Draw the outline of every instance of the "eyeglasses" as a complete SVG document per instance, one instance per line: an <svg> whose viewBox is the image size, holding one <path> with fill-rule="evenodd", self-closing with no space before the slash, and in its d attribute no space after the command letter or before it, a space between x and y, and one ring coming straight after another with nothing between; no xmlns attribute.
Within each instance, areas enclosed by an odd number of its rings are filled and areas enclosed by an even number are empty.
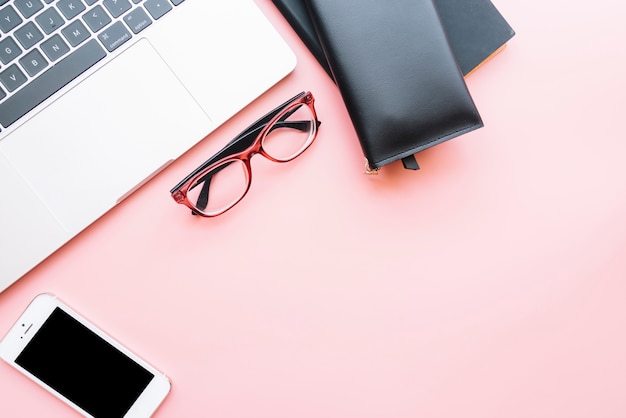
<svg viewBox="0 0 626 418"><path fill-rule="evenodd" d="M175 201L190 208L193 214L208 217L218 216L231 208L241 200L249 190L252 178L250 160L253 155L260 154L273 162L289 162L304 152L315 139L320 123L315 112L313 95L309 92L302 92L259 119L247 128L212 157L201 165L174 187L170 192Z"/></svg>

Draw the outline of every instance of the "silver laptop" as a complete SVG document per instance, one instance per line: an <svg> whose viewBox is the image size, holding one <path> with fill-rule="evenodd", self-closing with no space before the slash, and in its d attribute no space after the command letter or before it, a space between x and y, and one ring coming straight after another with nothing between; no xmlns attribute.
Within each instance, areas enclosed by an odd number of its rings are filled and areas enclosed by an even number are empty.
<svg viewBox="0 0 626 418"><path fill-rule="evenodd" d="M295 56L252 0L0 0L0 292L117 204L143 183L292 71L295 65Z"/></svg>

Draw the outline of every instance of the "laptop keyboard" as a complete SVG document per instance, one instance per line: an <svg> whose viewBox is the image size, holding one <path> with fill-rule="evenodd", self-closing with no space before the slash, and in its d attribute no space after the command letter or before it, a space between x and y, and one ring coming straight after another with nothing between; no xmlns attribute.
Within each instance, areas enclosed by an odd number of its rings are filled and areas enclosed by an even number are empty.
<svg viewBox="0 0 626 418"><path fill-rule="evenodd" d="M185 0L0 0L0 129L9 127L53 94L183 2Z"/></svg>

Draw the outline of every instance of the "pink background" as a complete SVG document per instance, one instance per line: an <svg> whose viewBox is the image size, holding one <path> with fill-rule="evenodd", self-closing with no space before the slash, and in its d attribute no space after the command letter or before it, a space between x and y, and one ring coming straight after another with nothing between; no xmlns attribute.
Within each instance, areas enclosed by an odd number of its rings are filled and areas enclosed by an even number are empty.
<svg viewBox="0 0 626 418"><path fill-rule="evenodd" d="M4 333L35 294L51 291L172 377L173 390L156 415L160 417L384 418L433 417L625 417L626 413L626 138L623 127L626 91L626 3L622 0L493 0L518 34L504 51L466 80L486 127L418 154L421 171L407 172L398 164L385 168L378 177L363 175L363 156L337 90L269 0L257 1L299 56L296 71L0 296L0 335ZM243 202L223 217L198 220L171 200L168 189L258 116L299 91L312 90L322 125L317 141L301 158L283 166L255 158L253 186ZM0 417L73 416L72 411L5 364L0 362Z"/></svg>

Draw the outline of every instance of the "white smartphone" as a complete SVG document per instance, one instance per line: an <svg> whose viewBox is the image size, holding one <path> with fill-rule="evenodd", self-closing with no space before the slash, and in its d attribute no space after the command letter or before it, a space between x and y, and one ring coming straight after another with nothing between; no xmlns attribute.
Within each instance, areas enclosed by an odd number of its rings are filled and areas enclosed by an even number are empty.
<svg viewBox="0 0 626 418"><path fill-rule="evenodd" d="M86 417L150 417L170 392L171 384L168 378L83 318L51 294L41 294L35 298L0 342L0 357Z"/></svg>

